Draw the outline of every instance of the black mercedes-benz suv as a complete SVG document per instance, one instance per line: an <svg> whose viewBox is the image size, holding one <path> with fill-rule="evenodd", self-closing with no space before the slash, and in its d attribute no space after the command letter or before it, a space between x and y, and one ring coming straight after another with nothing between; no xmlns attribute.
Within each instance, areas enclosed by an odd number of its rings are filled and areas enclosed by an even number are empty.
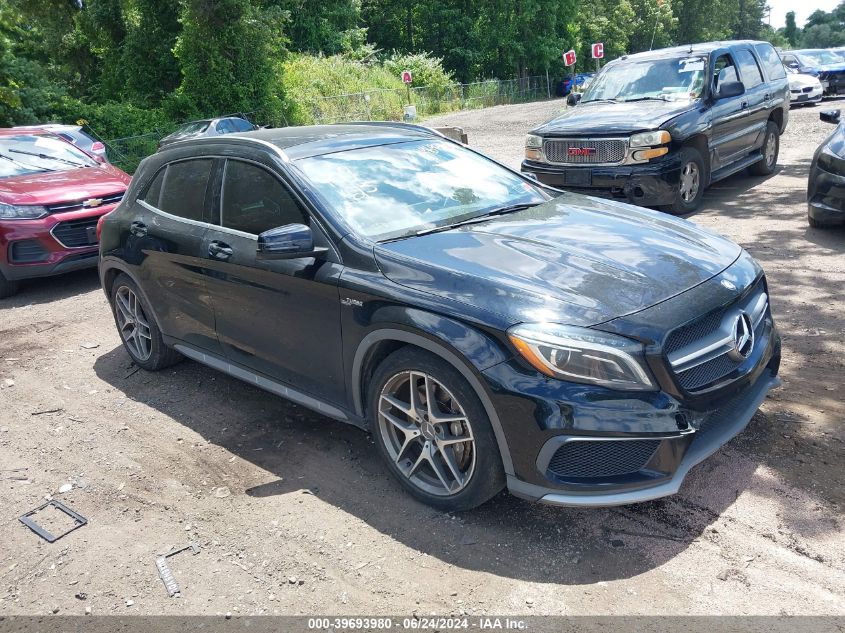
<svg viewBox="0 0 845 633"><path fill-rule="evenodd" d="M556 192L424 127L384 123L273 129L176 143L142 162L120 206L101 225L101 279L127 352L138 366L156 371L185 355L333 418L369 429L392 474L416 497L441 509L463 509L481 504L506 486L521 497L562 505L617 505L676 493L688 470L742 430L777 379L781 345L771 315L765 276L756 262L738 245L681 220L625 204Z"/></svg>
<svg viewBox="0 0 845 633"><path fill-rule="evenodd" d="M658 207L675 214L689 213L699 206L705 188L711 183L747 168L755 175L770 175L777 165L779 138L787 126L790 100L789 85L782 62L773 47L766 42L732 41L691 45L624 56L607 64L595 77L581 98L570 96L578 105L531 131L527 136L522 171L551 186L621 198L635 204Z"/></svg>

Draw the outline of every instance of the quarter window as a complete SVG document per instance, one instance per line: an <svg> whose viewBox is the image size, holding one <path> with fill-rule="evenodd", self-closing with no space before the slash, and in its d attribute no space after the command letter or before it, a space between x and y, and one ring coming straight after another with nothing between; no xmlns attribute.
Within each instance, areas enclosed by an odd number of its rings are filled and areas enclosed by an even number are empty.
<svg viewBox="0 0 845 633"><path fill-rule="evenodd" d="M308 223L308 217L287 189L276 177L266 170L255 165L241 161L229 160L226 165L223 184L221 214L220 223L223 227L257 235L270 229L294 223Z"/></svg>
<svg viewBox="0 0 845 633"><path fill-rule="evenodd" d="M206 192L213 162L211 159L197 159L171 163L167 168L162 187L158 208L168 213L191 220L200 221L205 221L204 215Z"/></svg>
<svg viewBox="0 0 845 633"><path fill-rule="evenodd" d="M757 44L755 48L766 69L770 79L783 79L786 75L782 61L772 46L764 43L765 44Z"/></svg>
<svg viewBox="0 0 845 633"><path fill-rule="evenodd" d="M166 168L159 170L159 171L151 183L148 187L146 192L142 199L148 204L157 208L159 207L159 202L162 185L166 171Z"/></svg>
<svg viewBox="0 0 845 633"><path fill-rule="evenodd" d="M746 89L749 90L763 83L763 78L759 67L753 55L749 50L744 49L740 49L736 51L736 56L740 71L741 76Z"/></svg>

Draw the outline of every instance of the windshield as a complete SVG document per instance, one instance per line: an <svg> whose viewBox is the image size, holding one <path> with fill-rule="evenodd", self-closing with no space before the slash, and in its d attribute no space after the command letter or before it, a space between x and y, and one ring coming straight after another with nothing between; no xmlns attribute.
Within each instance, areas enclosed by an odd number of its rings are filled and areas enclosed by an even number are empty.
<svg viewBox="0 0 845 633"><path fill-rule="evenodd" d="M623 62L607 66L593 80L584 94L582 102L605 100L627 101L647 99L678 100L688 100L700 97L704 84L706 59L701 57L678 58Z"/></svg>
<svg viewBox="0 0 845 633"><path fill-rule="evenodd" d="M815 65L837 65L842 64L842 59L832 52L824 50L814 50L812 51L806 51L801 53L801 56L810 60Z"/></svg>
<svg viewBox="0 0 845 633"><path fill-rule="evenodd" d="M71 170L83 167L93 167L99 164L86 154L67 142L48 136L23 134L12 136L0 136L0 178L11 177L43 172Z"/></svg>
<svg viewBox="0 0 845 633"><path fill-rule="evenodd" d="M439 140L421 140L339 152L296 160L297 165L334 210L359 234L378 241L413 235L420 231L449 225L476 217L516 204L538 204L550 198L541 189L492 161L451 143Z"/></svg>
<svg viewBox="0 0 845 633"><path fill-rule="evenodd" d="M178 136L201 133L205 131L210 126L210 121L199 121L187 124L176 130L173 134L174 136Z"/></svg>

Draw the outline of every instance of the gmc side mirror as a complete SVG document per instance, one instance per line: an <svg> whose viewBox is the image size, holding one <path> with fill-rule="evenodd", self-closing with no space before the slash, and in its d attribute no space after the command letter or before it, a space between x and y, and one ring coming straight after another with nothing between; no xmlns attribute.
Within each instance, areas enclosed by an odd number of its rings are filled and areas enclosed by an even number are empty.
<svg viewBox="0 0 845 633"><path fill-rule="evenodd" d="M717 100L743 95L745 91L744 85L738 81L729 81L721 84L719 87L716 96Z"/></svg>
<svg viewBox="0 0 845 633"><path fill-rule="evenodd" d="M271 229L258 235L257 254L258 259L274 260L304 258L309 257L316 257L329 251L324 247L315 247L311 228L303 224L291 224Z"/></svg>
<svg viewBox="0 0 845 633"><path fill-rule="evenodd" d="M837 125L840 123L841 115L841 110L837 109L838 110L829 110L820 112L819 119L823 122Z"/></svg>
<svg viewBox="0 0 845 633"><path fill-rule="evenodd" d="M582 98L582 94L580 93L571 92L567 98L567 104L570 106L574 106L578 104Z"/></svg>

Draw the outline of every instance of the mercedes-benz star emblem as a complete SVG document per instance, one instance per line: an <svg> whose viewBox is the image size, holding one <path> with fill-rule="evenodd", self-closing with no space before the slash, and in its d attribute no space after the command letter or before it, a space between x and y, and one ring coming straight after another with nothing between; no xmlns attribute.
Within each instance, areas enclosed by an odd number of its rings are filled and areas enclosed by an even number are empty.
<svg viewBox="0 0 845 633"><path fill-rule="evenodd" d="M728 352L728 356L734 360L741 361L749 357L754 347L754 331L751 317L745 312L741 312L737 317L734 325L733 338L733 348Z"/></svg>

